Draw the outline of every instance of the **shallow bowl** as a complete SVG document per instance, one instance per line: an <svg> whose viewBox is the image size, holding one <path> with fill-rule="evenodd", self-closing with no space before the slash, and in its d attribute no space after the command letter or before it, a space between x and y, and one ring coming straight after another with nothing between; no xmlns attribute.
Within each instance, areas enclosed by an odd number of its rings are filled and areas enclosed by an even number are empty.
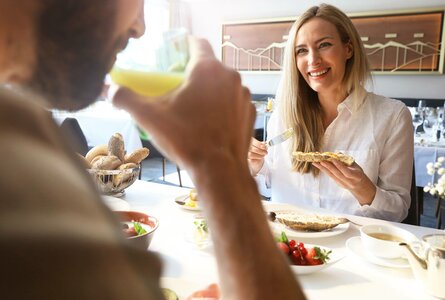
<svg viewBox="0 0 445 300"><path fill-rule="evenodd" d="M139 222L147 232L147 233L137 236L127 237L130 243L139 248L146 250L149 246L153 238L154 234L157 229L159 225L159 221L154 217L141 212L131 211L114 211L114 213L121 222Z"/></svg>
<svg viewBox="0 0 445 300"><path fill-rule="evenodd" d="M402 247L398 245L401 242L410 243L418 239L413 234L408 231L398 227L390 225L365 225L360 228L360 234L363 246L367 252L377 257L389 259L393 259L403 257L404 253Z"/></svg>

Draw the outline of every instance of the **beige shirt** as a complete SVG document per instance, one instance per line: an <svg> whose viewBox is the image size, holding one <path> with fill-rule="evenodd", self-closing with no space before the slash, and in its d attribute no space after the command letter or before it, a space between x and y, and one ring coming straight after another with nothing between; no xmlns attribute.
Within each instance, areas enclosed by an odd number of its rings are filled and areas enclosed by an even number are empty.
<svg viewBox="0 0 445 300"><path fill-rule="evenodd" d="M157 258L148 252L131 248L123 238L121 230L112 213L105 207L86 173L82 168L47 111L32 99L17 95L0 87L0 169L0 298L5 299L162 299L159 287L160 264Z"/></svg>
<svg viewBox="0 0 445 300"><path fill-rule="evenodd" d="M290 147L290 140L270 148L264 165L258 176L265 176L267 185L271 190L271 201L281 202L325 208L334 212L352 214L395 221L401 221L406 217L410 204L410 190L413 165L413 129L410 112L402 102L366 92L364 102L355 113L352 108L352 95L346 98L338 107L338 117L328 126L323 139L323 147L320 151L339 151L351 155L378 189L371 205L361 206L352 194L338 185L327 175L323 173L316 178L311 174L301 174L291 170ZM271 117L268 126L268 136L272 137L286 130L276 112Z"/></svg>

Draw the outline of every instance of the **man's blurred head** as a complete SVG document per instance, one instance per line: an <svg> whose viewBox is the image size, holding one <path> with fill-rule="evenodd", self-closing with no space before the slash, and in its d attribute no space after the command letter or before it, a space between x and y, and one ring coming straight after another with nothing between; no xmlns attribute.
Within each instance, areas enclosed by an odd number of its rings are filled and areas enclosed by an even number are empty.
<svg viewBox="0 0 445 300"><path fill-rule="evenodd" d="M117 53L125 47L129 38L141 36L145 29L143 21L143 0L41 0L42 8L36 19L36 50L36 65L31 79L27 84L30 88L46 97L54 107L71 110L82 108L89 105L95 100L102 90L104 78L113 64Z"/></svg>

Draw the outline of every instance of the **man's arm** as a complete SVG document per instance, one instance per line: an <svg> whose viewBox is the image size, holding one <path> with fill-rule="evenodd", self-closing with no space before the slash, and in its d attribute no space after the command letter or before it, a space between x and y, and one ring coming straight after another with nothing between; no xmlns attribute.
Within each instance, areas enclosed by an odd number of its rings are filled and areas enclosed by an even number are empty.
<svg viewBox="0 0 445 300"><path fill-rule="evenodd" d="M303 294L291 271L286 258L279 251L274 241L265 217L256 185L250 174L247 162L247 154L253 129L255 110L252 104L249 91L242 86L239 74L222 66L214 57L209 44L202 40L195 40L192 44L192 55L186 80L180 88L167 95L148 102L146 97L139 96L126 89L119 90L114 97L115 104L128 110L135 118L153 137L155 142L169 158L179 164L188 171L196 186L212 233L224 299L304 299Z"/></svg>

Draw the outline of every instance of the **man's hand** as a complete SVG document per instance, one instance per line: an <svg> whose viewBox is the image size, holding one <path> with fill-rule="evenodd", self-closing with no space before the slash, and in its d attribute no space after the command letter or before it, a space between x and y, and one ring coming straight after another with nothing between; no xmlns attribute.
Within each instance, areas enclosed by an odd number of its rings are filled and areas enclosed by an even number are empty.
<svg viewBox="0 0 445 300"><path fill-rule="evenodd" d="M217 262L222 294L228 299L303 299L304 297L289 267L288 262L279 252L265 218L257 186L250 173L247 159L255 115L255 109L251 101L249 92L241 83L240 74L225 67L215 59L208 43L203 40L192 40L191 57L185 81L179 88L164 96L156 99L150 99L136 94L127 89L118 90L114 98L115 104L129 111L140 125L153 136L154 141L167 156L187 170L197 188L212 235ZM254 244L261 245L261 251L251 251Z"/></svg>
<svg viewBox="0 0 445 300"><path fill-rule="evenodd" d="M214 56L210 46L206 40L191 39L191 59L188 66L186 79L179 88L164 96L154 99L138 95L127 89L121 87L115 94L113 100L116 106L121 107L130 112L139 124L153 136L154 142L168 158L176 162L186 169L190 171L201 164L227 156L246 164L247 153L254 122L255 112L248 89L242 86L240 76L237 72L224 67Z"/></svg>

